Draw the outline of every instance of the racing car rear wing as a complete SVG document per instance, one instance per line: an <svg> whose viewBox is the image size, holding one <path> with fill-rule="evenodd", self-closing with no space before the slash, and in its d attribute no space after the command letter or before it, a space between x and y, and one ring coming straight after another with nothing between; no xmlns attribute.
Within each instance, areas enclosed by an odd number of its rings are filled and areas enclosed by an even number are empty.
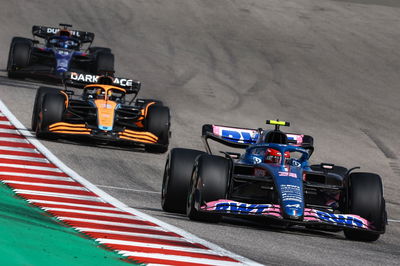
<svg viewBox="0 0 400 266"><path fill-rule="evenodd" d="M64 77L65 83L73 87L82 88L87 85L92 84L101 84L101 75L86 74L82 73L72 72L67 72ZM123 88L125 89L127 94L133 94L133 93L137 94L141 87L141 82L136 80L129 79L120 77L110 77L112 80L112 85Z"/></svg>
<svg viewBox="0 0 400 266"><path fill-rule="evenodd" d="M204 142L207 152L211 153L211 151L208 143L208 139L211 139L222 144L235 148L246 148L251 145L258 143L263 142L262 137L272 131L265 131L262 129L254 129L246 128L230 127L218 125L205 124L202 128L202 138ZM280 131L278 132L287 136L287 144L304 148L304 149L308 150L310 155L311 155L314 149L313 144L313 139L310 135L306 135L291 133L284 133Z"/></svg>
<svg viewBox="0 0 400 266"><path fill-rule="evenodd" d="M60 28L56 27L39 26L35 25L32 28L32 34L40 38L44 38L46 39L57 34L60 30ZM94 39L95 35L95 34L91 32L72 30L70 30L72 37L73 37L77 39L82 43L92 43Z"/></svg>

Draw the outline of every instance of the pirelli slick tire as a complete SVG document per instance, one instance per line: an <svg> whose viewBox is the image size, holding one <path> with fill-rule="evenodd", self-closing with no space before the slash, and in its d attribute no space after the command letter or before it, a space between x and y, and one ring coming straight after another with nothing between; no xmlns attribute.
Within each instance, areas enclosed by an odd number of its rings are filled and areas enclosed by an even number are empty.
<svg viewBox="0 0 400 266"><path fill-rule="evenodd" d="M31 124L31 129L36 131L38 118L40 108L41 108L45 94L49 94L51 93L58 94L60 90L61 89L56 88L46 87L39 87L36 94L34 104L32 115Z"/></svg>
<svg viewBox="0 0 400 266"><path fill-rule="evenodd" d="M102 47L91 47L89 48L89 52L92 56L93 55L100 52L109 53L111 53L111 49L110 48Z"/></svg>
<svg viewBox="0 0 400 266"><path fill-rule="evenodd" d="M111 72L112 74L114 71L114 55L111 53L105 52L101 51L103 52L99 52L96 56L94 71L94 74L98 74L107 73Z"/></svg>
<svg viewBox="0 0 400 266"><path fill-rule="evenodd" d="M26 38L18 37L14 37L11 42L7 66L8 78L23 78L23 74L16 71L29 65L30 59L31 51L33 44L31 40Z"/></svg>
<svg viewBox="0 0 400 266"><path fill-rule="evenodd" d="M383 197L382 181L380 176L372 173L357 172L350 174L349 178L348 197L348 213L358 215L372 223L376 230L382 233L385 231L386 221L385 201ZM347 239L359 241L366 241L370 242L378 240L380 234L376 232L365 231L349 229L344 229L344 233Z"/></svg>
<svg viewBox="0 0 400 266"><path fill-rule="evenodd" d="M36 136L39 138L43 138L52 139L56 138L56 135L49 132L48 128L51 124L62 121L64 110L65 112L65 96L59 93L60 94L49 93L44 95L42 106L39 112L39 117L36 129Z"/></svg>
<svg viewBox="0 0 400 266"><path fill-rule="evenodd" d="M146 151L150 152L161 153L165 153L168 149L170 134L170 112L168 107L154 104L156 105L152 105L148 108L147 115L145 121L145 127L147 131L152 133L158 137L158 146L150 145L145 146Z"/></svg>
<svg viewBox="0 0 400 266"><path fill-rule="evenodd" d="M212 223L216 223L220 221L222 215L208 213L199 211L200 205L204 203L226 198L227 194L228 186L230 175L230 161L224 157L206 154L203 154L197 158L191 180L190 187L190 191L187 200L187 206L186 215L192 220L207 222Z"/></svg>
<svg viewBox="0 0 400 266"><path fill-rule="evenodd" d="M174 148L169 153L166 161L162 184L161 203L163 211L185 214L186 210L186 204L189 187L194 163L197 157L205 153L206 152L190 149Z"/></svg>

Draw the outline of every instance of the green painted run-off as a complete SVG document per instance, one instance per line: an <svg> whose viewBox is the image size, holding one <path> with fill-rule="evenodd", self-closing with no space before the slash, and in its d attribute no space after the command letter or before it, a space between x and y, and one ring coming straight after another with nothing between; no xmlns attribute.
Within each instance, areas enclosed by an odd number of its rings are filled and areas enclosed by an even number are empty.
<svg viewBox="0 0 400 266"><path fill-rule="evenodd" d="M0 183L0 265L50 265L54 266L71 265L92 265L99 266L106 265L110 266L119 265L130 265L122 260L123 257L112 251L104 249L97 245L94 240L86 238L81 234L60 222L39 208L31 205L27 202L14 194L12 190L2 183Z"/></svg>

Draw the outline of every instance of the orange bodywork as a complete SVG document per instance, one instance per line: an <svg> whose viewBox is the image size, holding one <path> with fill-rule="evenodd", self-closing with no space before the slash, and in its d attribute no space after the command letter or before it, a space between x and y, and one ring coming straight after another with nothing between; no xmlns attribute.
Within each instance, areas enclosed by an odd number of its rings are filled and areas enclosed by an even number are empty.
<svg viewBox="0 0 400 266"><path fill-rule="evenodd" d="M119 91L125 93L127 93L125 89L109 85L92 84L90 85L85 86L85 88L100 88L103 90L104 94L104 99L96 99L94 102L97 108L98 116L98 124L100 128L104 129L108 129L112 128L114 120L114 111L117 105L118 104L114 101L110 100L109 97L110 96L112 91Z"/></svg>
<svg viewBox="0 0 400 266"><path fill-rule="evenodd" d="M147 104L145 108L141 110L141 115L143 116L138 119L139 121L135 123L138 127L144 127L143 122L143 121L147 116L148 109L151 105L155 104L155 102L151 102Z"/></svg>
<svg viewBox="0 0 400 266"><path fill-rule="evenodd" d="M107 100L103 100L99 99L94 101L97 108L98 116L97 114L98 121L98 125L104 128L112 128L114 120L114 111L117 104L116 102Z"/></svg>
<svg viewBox="0 0 400 266"><path fill-rule="evenodd" d="M150 132L135 131L126 129L118 134L121 139L124 139L142 142L149 143L157 143L158 139L159 138L152 133Z"/></svg>
<svg viewBox="0 0 400 266"><path fill-rule="evenodd" d="M84 124L73 124L62 122L57 122L59 123L55 123L49 126L49 131L54 133L67 134L78 134L87 135L91 134L91 129L86 128L86 125Z"/></svg>
<svg viewBox="0 0 400 266"><path fill-rule="evenodd" d="M118 103L109 99L111 92L117 90L126 93L125 89L110 85L92 84L85 87L86 88L97 88L101 89L101 95L103 99L95 99L94 102L97 108L98 125L100 129L105 128L112 128L114 123L115 109ZM53 133L80 135L90 135L96 132L91 129L87 128L86 124L75 124L62 122L58 122L49 126L49 131ZM150 132L138 131L126 129L118 133L118 138L124 140L153 144L158 143L158 137ZM148 108L156 102L150 102L141 111L141 116L136 124L136 125L143 128L143 119L147 116ZM64 103L68 106L68 100Z"/></svg>

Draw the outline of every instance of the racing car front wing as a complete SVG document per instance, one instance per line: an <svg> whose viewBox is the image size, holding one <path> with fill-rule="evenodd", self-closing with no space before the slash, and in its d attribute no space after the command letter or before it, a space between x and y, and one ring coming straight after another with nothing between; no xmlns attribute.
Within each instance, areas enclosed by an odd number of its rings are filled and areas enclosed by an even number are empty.
<svg viewBox="0 0 400 266"><path fill-rule="evenodd" d="M285 219L282 214L280 205L274 204L251 204L228 200L219 200L206 203L205 205L201 206L200 211L213 213L246 216L261 216L280 220L297 224L322 224L341 227L365 230L375 231L375 227L367 220L357 215L349 214L338 214L307 208L304 209L304 214L303 221L297 221Z"/></svg>
<svg viewBox="0 0 400 266"><path fill-rule="evenodd" d="M49 126L49 132L57 134L66 135L85 135L93 138L102 140L119 141L129 141L142 143L149 144L157 144L158 140L157 136L150 132L140 131L136 131L128 129L124 129L123 131L107 131L89 128L88 128L86 124L75 124L62 122L58 122L53 124Z"/></svg>

